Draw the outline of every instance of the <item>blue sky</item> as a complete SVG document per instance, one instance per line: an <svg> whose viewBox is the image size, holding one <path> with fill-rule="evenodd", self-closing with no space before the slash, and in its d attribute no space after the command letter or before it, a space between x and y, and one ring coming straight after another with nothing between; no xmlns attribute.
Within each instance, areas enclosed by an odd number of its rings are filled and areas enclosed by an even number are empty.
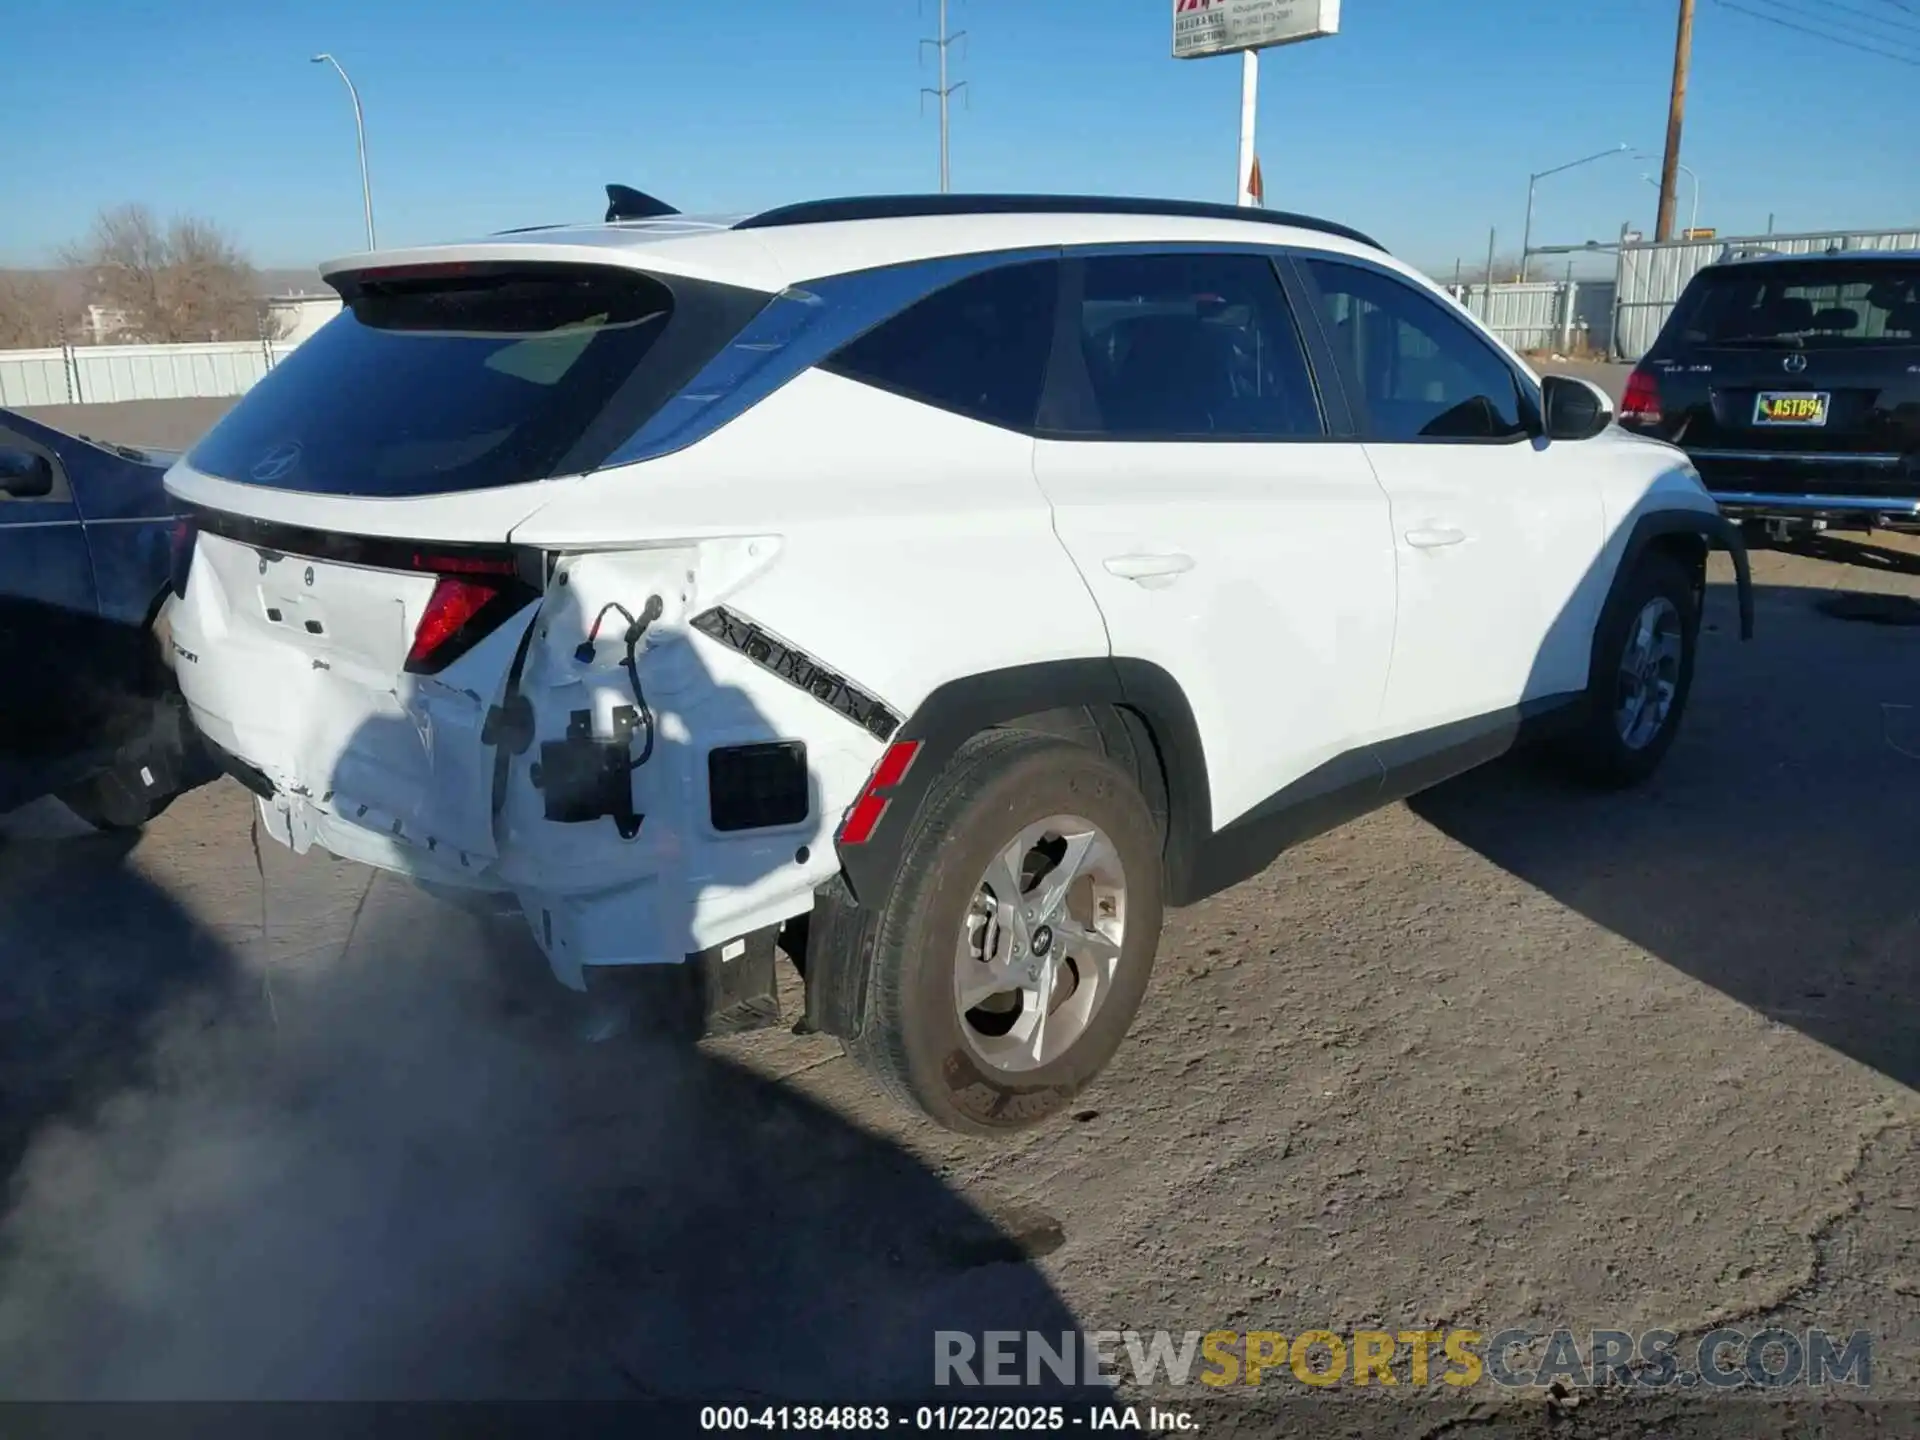
<svg viewBox="0 0 1920 1440"><path fill-rule="evenodd" d="M542 4L473 0L9 0L0 106L0 264L42 264L102 206L135 200L220 221L262 266L296 266L360 248L363 233L350 107L339 78L307 57L331 49L353 74L366 106L375 207L383 245L421 242L597 214L608 179L638 185L688 210L746 210L814 195L937 188L937 124L916 93L934 71L916 63L916 39L934 32L933 0L548 0ZM1622 142L1657 152L1663 140L1676 1L1346 0L1341 36L1265 53L1258 142L1270 205L1327 214L1377 233L1394 251L1437 270L1484 254L1489 225L1517 251L1528 173ZM1172 61L1169 0L952 0L953 25L970 33L954 67L972 93L952 122L954 188L1123 192L1232 199L1239 82L1237 60ZM1831 45L1700 0L1684 159L1702 176L1701 222L1730 233L1854 226L1920 222L1920 69ZM1612 237L1623 220L1651 227L1656 163L1620 157L1541 182L1535 239L1547 243ZM1917 0L1791 0L1812 28L1920 43ZM1785 16L1776 0L1745 0L1751 8Z"/></svg>

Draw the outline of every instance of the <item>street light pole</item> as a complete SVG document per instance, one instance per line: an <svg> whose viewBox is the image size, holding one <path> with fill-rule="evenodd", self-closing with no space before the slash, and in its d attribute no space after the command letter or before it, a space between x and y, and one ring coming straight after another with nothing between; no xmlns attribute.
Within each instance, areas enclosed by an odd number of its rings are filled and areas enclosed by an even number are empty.
<svg viewBox="0 0 1920 1440"><path fill-rule="evenodd" d="M1690 182L1692 192L1690 209L1691 213L1689 230L1698 231L1698 217L1700 198L1700 184L1697 172L1691 167L1682 162L1676 162L1675 168L1686 175ZM1657 177L1644 174L1642 178L1657 189L1661 187L1661 182Z"/></svg>
<svg viewBox="0 0 1920 1440"><path fill-rule="evenodd" d="M1528 278L1531 249L1531 236L1537 180L1574 168L1598 161L1627 151L1630 147L1624 142L1613 148L1529 175L1529 188L1523 237L1520 278L1523 283Z"/></svg>
<svg viewBox="0 0 1920 1440"><path fill-rule="evenodd" d="M362 183L365 225L369 252L377 248L367 157L363 111L356 87L343 68L332 54L324 52L311 57L311 63L331 65L346 85L351 99L355 121L359 164Z"/></svg>

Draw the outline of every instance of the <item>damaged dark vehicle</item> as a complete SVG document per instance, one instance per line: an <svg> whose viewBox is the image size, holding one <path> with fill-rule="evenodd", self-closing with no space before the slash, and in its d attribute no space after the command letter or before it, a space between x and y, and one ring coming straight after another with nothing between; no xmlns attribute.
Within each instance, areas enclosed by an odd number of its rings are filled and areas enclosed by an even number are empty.
<svg viewBox="0 0 1920 1440"><path fill-rule="evenodd" d="M174 454L103 444L57 431L13 412L0 409L0 655L7 681L0 688L0 813L51 793L99 830L137 829L179 795L218 774L198 738L174 681L168 610L178 568L190 552L190 534L160 482Z"/></svg>

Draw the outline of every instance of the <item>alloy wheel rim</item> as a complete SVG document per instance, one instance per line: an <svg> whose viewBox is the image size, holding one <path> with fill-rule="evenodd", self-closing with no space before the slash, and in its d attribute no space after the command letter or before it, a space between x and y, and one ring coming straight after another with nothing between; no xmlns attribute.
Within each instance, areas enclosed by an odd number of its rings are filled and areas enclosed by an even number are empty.
<svg viewBox="0 0 1920 1440"><path fill-rule="evenodd" d="M1014 1074L1035 1070L1060 1058L1082 1038L1114 987L1125 936L1127 883L1119 853L1104 830L1080 816L1057 815L1027 825L998 850L981 877L960 928L955 954L953 996L962 1034L976 1059L993 1070Z"/></svg>
<svg viewBox="0 0 1920 1440"><path fill-rule="evenodd" d="M1630 627L1619 665L1615 723L1622 742L1631 750L1642 750L1653 743L1666 727L1677 693L1684 644L1679 609L1666 596L1656 596L1644 605Z"/></svg>

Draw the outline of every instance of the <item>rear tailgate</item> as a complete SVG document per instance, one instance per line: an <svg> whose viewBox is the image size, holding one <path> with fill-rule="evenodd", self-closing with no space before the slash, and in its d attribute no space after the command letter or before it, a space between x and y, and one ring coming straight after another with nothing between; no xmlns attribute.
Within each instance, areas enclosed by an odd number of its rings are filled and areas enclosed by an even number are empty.
<svg viewBox="0 0 1920 1440"><path fill-rule="evenodd" d="M488 711L501 698L516 649L534 613L539 592L512 575L465 578L299 553L327 548L277 534L266 544L228 517L203 515L187 591L173 623L180 683L208 740L261 775L296 821L314 809L423 853L423 869L476 871L495 855L491 818L491 750L482 740ZM426 674L415 655L424 637L443 636ZM451 552L408 549L426 563L443 563ZM362 562L395 558L364 541ZM489 604L500 623L487 624L480 615ZM473 632L463 644L459 619ZM494 592L482 600L473 585Z"/></svg>
<svg viewBox="0 0 1920 1440"><path fill-rule="evenodd" d="M450 880L476 879L496 855L490 710L501 701L545 584L545 559L506 546L513 524L546 500L546 486L599 467L728 343L770 297L761 291L619 266L511 258L391 265L374 258L366 268L331 273L347 308L280 363L168 474L169 489L197 508L198 546L173 629L180 682L203 732L266 797L268 821L298 850L316 842L345 855Z"/></svg>

